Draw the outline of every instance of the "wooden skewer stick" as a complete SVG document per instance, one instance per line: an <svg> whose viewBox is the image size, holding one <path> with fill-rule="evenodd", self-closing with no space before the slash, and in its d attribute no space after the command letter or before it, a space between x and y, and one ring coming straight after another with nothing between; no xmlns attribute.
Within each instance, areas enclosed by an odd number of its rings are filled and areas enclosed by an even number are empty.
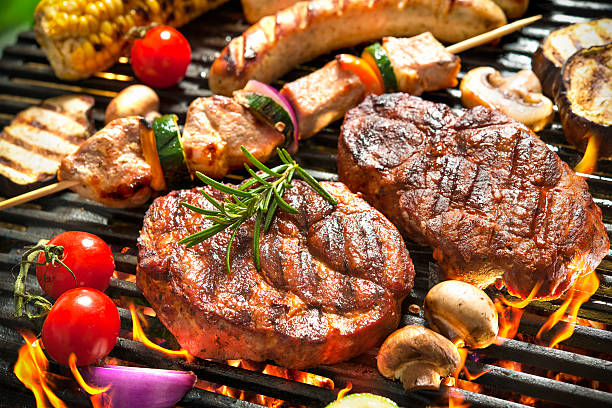
<svg viewBox="0 0 612 408"><path fill-rule="evenodd" d="M503 26L483 34L471 38L453 45L446 48L447 51L454 54L488 43L505 35L513 32L542 18L542 14L541 15L525 18ZM5 200L0 202L0 210L6 209L24 203L73 187L79 183L75 181L63 181L26 193L10 199Z"/></svg>
<svg viewBox="0 0 612 408"><path fill-rule="evenodd" d="M23 194L0 202L0 210L2 210L21 204L61 191L70 188L80 183L77 181L62 181Z"/></svg>
<svg viewBox="0 0 612 408"><path fill-rule="evenodd" d="M451 53L456 54L467 50L490 42L522 28L542 18L542 14L526 18L510 23L498 28L447 47L446 50Z"/></svg>

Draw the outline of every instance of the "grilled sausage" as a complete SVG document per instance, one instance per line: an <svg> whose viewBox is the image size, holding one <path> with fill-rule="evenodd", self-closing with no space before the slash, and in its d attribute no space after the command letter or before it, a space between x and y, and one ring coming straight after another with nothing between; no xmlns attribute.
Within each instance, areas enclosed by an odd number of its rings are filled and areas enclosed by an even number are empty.
<svg viewBox="0 0 612 408"><path fill-rule="evenodd" d="M283 75L297 65L338 48L352 46L386 36L412 36L428 30L441 41L455 43L506 24L506 19L502 10L491 0L436 1L432 0L373 0L366 2L362 0L314 0L310 2L300 2L280 11L276 15L265 17L227 45L211 67L209 81L210 89L217 94L230 95L235 90L242 88L249 79L257 79L264 82L268 82Z"/></svg>

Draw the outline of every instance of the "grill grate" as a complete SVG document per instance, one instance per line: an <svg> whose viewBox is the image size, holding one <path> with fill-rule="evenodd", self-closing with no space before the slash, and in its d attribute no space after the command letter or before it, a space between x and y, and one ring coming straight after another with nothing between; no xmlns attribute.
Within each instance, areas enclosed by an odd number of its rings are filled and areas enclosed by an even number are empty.
<svg viewBox="0 0 612 408"><path fill-rule="evenodd" d="M0 407L36 406L33 398L12 373L17 350L23 342L15 328L28 327L36 331L40 326L12 317L12 267L20 260L19 249L65 230L80 229L99 235L113 247L118 271L134 275L136 266L135 245L145 208L123 210L107 208L67 191L32 203L0 212L0 401ZM587 355L556 349L550 349L519 340L510 340L499 346L491 346L478 354L479 362L468 361L468 368L475 373L489 367L493 370L474 380L494 396L462 390L462 394L473 407L526 407L503 399L515 393L548 400L545 406L612 406L612 394L547 378L546 371L561 372L612 385L612 331L577 325L573 336L562 344L584 351ZM79 82L67 83L56 79L31 31L20 34L16 44L5 49L0 64L0 127L8 124L16 113L49 97L75 92L92 94L96 101L94 116L97 128L101 127L106 105L121 89L134 82L129 64L121 62L107 72ZM191 369L203 380L284 400L290 405L323 406L335 398L337 392L215 362L199 360L192 363L170 360L159 353L131 340L121 338L110 356L139 364L161 368ZM498 47L484 46L462 54L463 73L477 66L490 64L505 74L530 67L530 56L550 30L569 24L612 14L612 1L545 0L532 3L528 15L543 14L543 19L517 33L504 38ZM193 59L186 78L176 87L160 91L161 111L177 113L183 123L190 102L197 96L208 96L207 79L209 66L231 37L238 35L247 28L236 0L205 15L182 30L190 40L193 51ZM406 394L399 384L384 379L377 373L374 360L375 349L355 359L331 366L318 367L310 372L331 378L339 389L351 382L355 391L366 391L388 396L403 406L424 407L441 400L448 388L437 391ZM318 178L336 179L336 147L339 124L335 124L303 143L296 158ZM583 305L578 316L612 325L612 254L608 255L597 270L602 284L591 300ZM435 268L431 250L407 241L417 272L415 287L404 305L421 304L428 289L434 284ZM599 161L599 172L586 178L596 203L601 207L608 234L612 234L612 161ZM194 388L178 405L188 407L260 407L258 405ZM572 166L582 157L565 139L557 115L554 124L539 134L549 147ZM518 331L525 336L534 336L549 314L560 306L560 301L531 303L523 317ZM135 283L113 279L107 293L114 298L122 296L143 298ZM71 406L89 406L89 400L69 380L59 396ZM430 100L446 103L456 110L461 108L459 90L453 89L425 95ZM278 86L313 71L330 59L329 55L299 67L274 85ZM497 359L512 360L532 367L539 375L518 372L488 364ZM422 316L410 315L406 309L401 324L423 324ZM120 308L122 329L131 329L129 311ZM64 367L51 363L51 371L69 377ZM161 328L158 319L149 318L150 326ZM37 289L36 279L31 275L28 286ZM131 248L125 255L120 252L125 247Z"/></svg>

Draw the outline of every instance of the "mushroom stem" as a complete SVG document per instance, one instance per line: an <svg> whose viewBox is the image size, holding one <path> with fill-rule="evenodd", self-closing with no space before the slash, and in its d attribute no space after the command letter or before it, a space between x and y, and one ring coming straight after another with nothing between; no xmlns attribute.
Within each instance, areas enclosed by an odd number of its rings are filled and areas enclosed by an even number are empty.
<svg viewBox="0 0 612 408"><path fill-rule="evenodd" d="M396 371L395 376L400 379L406 391L408 392L425 389L436 390L440 387L441 378L438 372L439 368L435 365L424 361L416 361L404 364L400 369Z"/></svg>

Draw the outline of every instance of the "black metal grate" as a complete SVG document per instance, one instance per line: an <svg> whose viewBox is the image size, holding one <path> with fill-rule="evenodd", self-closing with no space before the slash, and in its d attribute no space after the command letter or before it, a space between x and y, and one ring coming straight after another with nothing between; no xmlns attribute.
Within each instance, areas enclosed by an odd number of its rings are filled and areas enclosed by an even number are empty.
<svg viewBox="0 0 612 408"><path fill-rule="evenodd" d="M113 247L118 271L134 275L136 263L135 245L145 208L123 210L108 208L67 191L32 203L0 212L0 407L35 406L33 397L11 373L17 350L23 342L15 329L21 327L39 328L32 323L12 318L12 268L18 261L21 248L65 230L80 229L99 235ZM552 349L517 340L510 340L499 346L491 346L473 357L467 368L476 372L488 368L493 369L473 382L484 385L485 393L461 391L472 407L522 407L526 406L505 400L510 395L522 394L547 401L542 406L559 406L586 407L612 406L612 394L585 386L547 379L547 371L566 373L608 385L612 391L612 331L577 325L574 335L562 344L572 347L572 351ZM92 94L96 100L95 118L97 127L101 127L104 109L117 92L133 82L131 69L126 62L120 62L108 72L74 83L63 82L56 79L31 31L19 35L17 44L7 47L0 62L0 126L8 124L14 115L30 105L50 97L75 92ZM336 392L231 366L218 362L198 360L192 363L171 360L133 341L121 337L111 356L151 367L192 369L200 379L284 400L290 405L323 406L336 398ZM533 2L527 15L544 14L544 19L504 39L498 47L484 46L462 54L462 74L475 66L490 65L506 73L530 67L530 56L544 37L553 29L566 24L612 15L612 1L545 0ZM193 49L193 60L186 78L176 87L160 91L161 111L177 113L183 122L190 102L196 97L210 95L207 85L208 68L223 46L246 28L238 2L234 1L184 27ZM388 396L403 406L425 407L439 401L447 390L406 394L399 384L384 379L376 371L373 350L351 361L309 370L332 379L338 389L351 382L355 391L366 391ZM302 144L296 158L322 179L335 179L338 123ZM600 289L580 310L579 316L612 325L612 255L608 254L597 270L601 281ZM421 304L426 292L435 282L435 266L430 249L407 241L417 272L415 287L404 305ZM612 233L612 161L601 160L596 174L586 177L590 190L602 211L608 234ZM254 407L258 405L194 388L178 405L188 407ZM552 150L573 167L582 156L565 140L557 117L554 124L539 134ZM519 330L523 335L533 336L551 312L557 309L561 302L532 302L524 315ZM114 278L108 291L111 297L143 297L135 284ZM459 90L452 89L424 95L429 99L460 109ZM89 406L89 400L68 382L60 396L71 406ZM534 375L489 365L497 359L512 360L531 367ZM324 56L291 72L283 80L292 80L321 66L332 57ZM422 316L411 315L406 310L401 324L423 323ZM128 310L120 309L123 329L130 330L131 326ZM65 369L52 364L51 371L65 374ZM28 282L30 287L38 287L34 278ZM156 319L150 319L150 325L161 325ZM120 251L125 247L131 248L124 254Z"/></svg>

